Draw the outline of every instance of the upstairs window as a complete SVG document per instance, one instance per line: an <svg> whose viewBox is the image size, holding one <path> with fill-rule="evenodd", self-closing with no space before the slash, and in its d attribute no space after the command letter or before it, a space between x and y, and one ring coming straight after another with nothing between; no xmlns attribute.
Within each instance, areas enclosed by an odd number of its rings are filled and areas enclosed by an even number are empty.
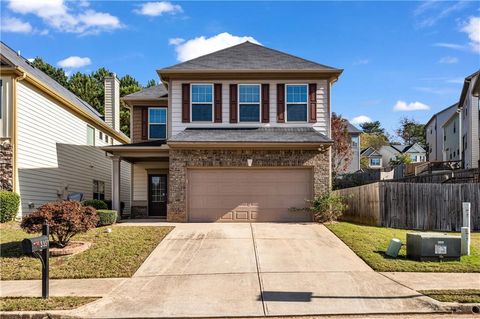
<svg viewBox="0 0 480 319"><path fill-rule="evenodd" d="M239 122L260 122L260 85L254 84L249 84L247 85L243 84L239 86L239 97L238 101L239 105Z"/></svg>
<svg viewBox="0 0 480 319"><path fill-rule="evenodd" d="M192 84L191 87L191 122L213 122L213 84Z"/></svg>
<svg viewBox="0 0 480 319"><path fill-rule="evenodd" d="M166 139L167 123L167 108L154 108L150 107L148 113L148 139Z"/></svg>
<svg viewBox="0 0 480 319"><path fill-rule="evenodd" d="M370 158L370 166L379 166L381 165L380 158Z"/></svg>
<svg viewBox="0 0 480 319"><path fill-rule="evenodd" d="M351 139L351 143L352 147L356 147L354 148L358 147L359 143L359 137L357 136L353 136Z"/></svg>
<svg viewBox="0 0 480 319"><path fill-rule="evenodd" d="M307 91L308 93L307 85L299 84L286 84L286 122L307 122L307 106L308 98Z"/></svg>
<svg viewBox="0 0 480 319"><path fill-rule="evenodd" d="M89 126L87 126L87 145L94 146L95 144L95 129L93 127Z"/></svg>
<svg viewBox="0 0 480 319"><path fill-rule="evenodd" d="M99 140L103 140L103 132L101 131L99 131Z"/></svg>

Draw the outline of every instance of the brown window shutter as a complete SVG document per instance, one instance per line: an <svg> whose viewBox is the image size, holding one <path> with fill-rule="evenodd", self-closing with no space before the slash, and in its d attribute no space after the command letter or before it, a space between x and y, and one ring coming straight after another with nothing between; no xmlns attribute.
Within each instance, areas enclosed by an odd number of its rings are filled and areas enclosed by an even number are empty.
<svg viewBox="0 0 480 319"><path fill-rule="evenodd" d="M148 107L142 107L141 113L142 119L141 117L142 129L142 140L147 140L148 138Z"/></svg>
<svg viewBox="0 0 480 319"><path fill-rule="evenodd" d="M238 122L237 115L237 84L230 84L230 123L236 123Z"/></svg>
<svg viewBox="0 0 480 319"><path fill-rule="evenodd" d="M309 122L314 124L317 120L317 97L316 99L317 84L315 83L310 83L309 86Z"/></svg>
<svg viewBox="0 0 480 319"><path fill-rule="evenodd" d="M220 83L216 83L218 84L214 84L214 122L217 123L221 123L222 121L222 84Z"/></svg>
<svg viewBox="0 0 480 319"><path fill-rule="evenodd" d="M280 123L284 123L285 121L285 84L277 84L277 122Z"/></svg>
<svg viewBox="0 0 480 319"><path fill-rule="evenodd" d="M185 123L189 123L190 121L190 84L186 83L182 83L182 122Z"/></svg>
<svg viewBox="0 0 480 319"><path fill-rule="evenodd" d="M262 84L262 113L262 123L269 123L269 111L270 107L269 96L269 84Z"/></svg>

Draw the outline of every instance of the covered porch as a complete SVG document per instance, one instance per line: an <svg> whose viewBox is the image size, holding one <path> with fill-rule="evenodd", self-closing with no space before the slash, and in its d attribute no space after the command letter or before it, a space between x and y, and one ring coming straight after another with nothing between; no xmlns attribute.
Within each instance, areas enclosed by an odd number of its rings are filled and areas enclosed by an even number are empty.
<svg viewBox="0 0 480 319"><path fill-rule="evenodd" d="M130 214L121 216L124 218L145 218L166 219L167 215L168 189L169 167L169 148L163 140L152 141L132 144L110 146L102 148L108 155L112 162L112 209L119 211L121 206L120 195L120 186L122 183L120 176L120 163L124 161L131 164L131 176L130 180L131 196L130 201L131 205Z"/></svg>

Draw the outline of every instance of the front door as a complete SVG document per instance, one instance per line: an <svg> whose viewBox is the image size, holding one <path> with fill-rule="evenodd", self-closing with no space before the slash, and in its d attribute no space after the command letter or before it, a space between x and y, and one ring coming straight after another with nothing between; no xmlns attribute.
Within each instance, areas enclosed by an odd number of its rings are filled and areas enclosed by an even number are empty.
<svg viewBox="0 0 480 319"><path fill-rule="evenodd" d="M148 197L149 201L148 206L148 215L151 216L166 217L167 205L167 174L153 174L148 176Z"/></svg>

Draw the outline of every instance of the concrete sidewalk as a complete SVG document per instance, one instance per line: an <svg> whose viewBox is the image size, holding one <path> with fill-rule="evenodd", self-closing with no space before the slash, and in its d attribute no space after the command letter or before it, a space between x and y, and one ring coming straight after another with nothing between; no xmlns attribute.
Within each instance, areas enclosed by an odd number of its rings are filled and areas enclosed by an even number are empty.
<svg viewBox="0 0 480 319"><path fill-rule="evenodd" d="M480 289L480 273L426 273L404 272L383 272L381 274L401 284L414 290L435 290L458 289Z"/></svg>
<svg viewBox="0 0 480 319"><path fill-rule="evenodd" d="M49 290L50 296L81 296L104 297L113 291L116 287L125 282L129 278L100 278L96 279L72 279L50 280L50 288ZM41 280L16 280L14 281L0 281L0 296L3 297L36 297L41 296Z"/></svg>

